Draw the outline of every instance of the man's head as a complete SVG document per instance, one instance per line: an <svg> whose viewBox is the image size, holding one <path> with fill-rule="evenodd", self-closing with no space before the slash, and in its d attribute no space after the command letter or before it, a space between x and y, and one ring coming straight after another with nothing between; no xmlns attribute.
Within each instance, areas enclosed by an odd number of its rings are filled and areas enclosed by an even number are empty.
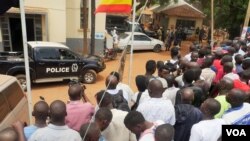
<svg viewBox="0 0 250 141"><path fill-rule="evenodd" d="M152 80L150 81L148 86L148 90L150 97L157 98L163 97L162 96L163 90L164 92L163 86L161 81L157 79Z"/></svg>
<svg viewBox="0 0 250 141"><path fill-rule="evenodd" d="M197 61L199 57L199 55L197 51L195 51L191 53L191 61L193 62L197 62Z"/></svg>
<svg viewBox="0 0 250 141"><path fill-rule="evenodd" d="M223 65L228 62L232 62L232 56L228 55L226 55L222 57L221 61L221 65Z"/></svg>
<svg viewBox="0 0 250 141"><path fill-rule="evenodd" d="M210 68L211 67L213 63L213 59L208 57L207 56L204 60L203 67L206 68Z"/></svg>
<svg viewBox="0 0 250 141"><path fill-rule="evenodd" d="M158 69L158 76L162 78L166 78L166 76L170 74L170 72L168 68L166 68L168 67L164 65Z"/></svg>
<svg viewBox="0 0 250 141"><path fill-rule="evenodd" d="M66 104L62 101L60 100L56 100L52 102L50 106L50 115L51 123L56 124L62 124L66 122L64 122L65 118L66 114L67 116L66 108Z"/></svg>
<svg viewBox="0 0 250 141"><path fill-rule="evenodd" d="M49 116L49 105L44 101L40 101L36 103L33 108L32 116L34 116L36 120L46 121L48 116Z"/></svg>
<svg viewBox="0 0 250 141"><path fill-rule="evenodd" d="M187 58L183 57L179 59L179 68L183 70L185 69L188 63L189 62Z"/></svg>
<svg viewBox="0 0 250 141"><path fill-rule="evenodd" d="M239 54L238 53L235 57L235 60L236 64L240 65L240 63L241 65L244 59L243 55Z"/></svg>
<svg viewBox="0 0 250 141"><path fill-rule="evenodd" d="M162 67L164 66L164 62L162 61L157 61L157 64L156 65L158 70Z"/></svg>
<svg viewBox="0 0 250 141"><path fill-rule="evenodd" d="M172 58L180 56L179 55L179 48L177 47L172 47L170 51L171 56Z"/></svg>
<svg viewBox="0 0 250 141"><path fill-rule="evenodd" d="M169 88L174 86L175 82L175 78L174 75L167 75L166 80Z"/></svg>
<svg viewBox="0 0 250 141"><path fill-rule="evenodd" d="M85 137L84 141L99 141L99 139L101 135L100 129L99 128L97 124L95 123L85 123L87 124L83 124L81 127L79 132L81 137L83 138Z"/></svg>
<svg viewBox="0 0 250 141"><path fill-rule="evenodd" d="M245 70L250 68L250 58L245 58L242 63L242 68Z"/></svg>
<svg viewBox="0 0 250 141"><path fill-rule="evenodd" d="M189 70L186 70L183 75L183 82L186 84L191 84L194 80L194 70L193 72L190 68Z"/></svg>
<svg viewBox="0 0 250 141"><path fill-rule="evenodd" d="M108 75L114 75L117 79L118 82L120 82L120 74L118 73L119 72L113 71Z"/></svg>
<svg viewBox="0 0 250 141"><path fill-rule="evenodd" d="M105 108L101 108L96 112L95 117L95 124L96 122L99 127L101 131L104 131L109 125L111 121L113 116L111 111L109 110L111 109Z"/></svg>
<svg viewBox="0 0 250 141"><path fill-rule="evenodd" d="M197 47L196 46L192 44L191 46L190 44L189 51L190 53L194 51L197 51Z"/></svg>
<svg viewBox="0 0 250 141"><path fill-rule="evenodd" d="M143 75L137 75L135 79L137 88L139 92L143 92L147 89L146 80L147 80L145 76Z"/></svg>
<svg viewBox="0 0 250 141"><path fill-rule="evenodd" d="M110 75L106 78L106 82L105 83L107 88L110 89L116 89L117 86L119 82L117 78L118 77L112 76L114 75Z"/></svg>
<svg viewBox="0 0 250 141"><path fill-rule="evenodd" d="M174 137L174 133L175 131L173 126L169 124L165 124L158 126L155 131L155 141L172 141Z"/></svg>
<svg viewBox="0 0 250 141"><path fill-rule="evenodd" d="M198 51L199 57L200 58L204 58L207 52L205 48L203 48Z"/></svg>
<svg viewBox="0 0 250 141"><path fill-rule="evenodd" d="M212 118L218 113L219 113L221 107L220 103L216 100L212 98L209 98L207 99L202 103L200 108L202 113L203 113L205 117L209 117Z"/></svg>
<svg viewBox="0 0 250 141"><path fill-rule="evenodd" d="M75 84L71 86L70 86L68 90L68 94L71 101L75 101L80 100L84 93L84 91L81 85L79 84Z"/></svg>
<svg viewBox="0 0 250 141"><path fill-rule="evenodd" d="M248 70L244 70L241 74L240 77L241 81L246 82L244 83L248 83L248 82L250 79L250 69L246 69Z"/></svg>
<svg viewBox="0 0 250 141"><path fill-rule="evenodd" d="M233 108L237 107L242 106L242 105L246 99L247 97L245 93L246 92L241 91L243 90L237 89L232 89L226 96L226 101L231 104L232 108Z"/></svg>
<svg viewBox="0 0 250 141"><path fill-rule="evenodd" d="M192 103L194 100L194 93L192 89L187 87L188 88L184 88L182 91L181 98L182 103L185 104L192 104Z"/></svg>
<svg viewBox="0 0 250 141"><path fill-rule="evenodd" d="M146 73L149 74L153 75L155 73L156 69L156 62L153 60L148 60L146 63Z"/></svg>
<svg viewBox="0 0 250 141"><path fill-rule="evenodd" d="M141 113L137 111L132 111L128 113L125 118L124 121L125 126L132 132L136 134L136 135L140 135L140 133L141 133L146 129L144 123L145 125L146 120L145 119Z"/></svg>
<svg viewBox="0 0 250 141"><path fill-rule="evenodd" d="M18 134L17 133L13 128L9 127L7 128L6 128L1 131L0 132L0 141L18 141Z"/></svg>
<svg viewBox="0 0 250 141"><path fill-rule="evenodd" d="M196 81L200 79L200 76L202 72L202 69L200 68L192 68L191 70L193 71L194 77L195 82Z"/></svg>
<svg viewBox="0 0 250 141"><path fill-rule="evenodd" d="M227 62L223 64L223 69L224 73L227 73L225 74L230 73L234 70L233 69L234 66L232 62Z"/></svg>
<svg viewBox="0 0 250 141"><path fill-rule="evenodd" d="M96 100L100 107L110 107L112 104L112 97L109 93L104 91L105 90L100 90L102 91L97 92L96 96Z"/></svg>
<svg viewBox="0 0 250 141"><path fill-rule="evenodd" d="M233 80L232 80L228 78L225 78L221 79L218 85L219 85L219 89L220 93L226 93L230 91L230 90L234 88L234 85Z"/></svg>
<svg viewBox="0 0 250 141"><path fill-rule="evenodd" d="M234 55L236 51L234 47L229 47L227 50L229 55L233 56Z"/></svg>

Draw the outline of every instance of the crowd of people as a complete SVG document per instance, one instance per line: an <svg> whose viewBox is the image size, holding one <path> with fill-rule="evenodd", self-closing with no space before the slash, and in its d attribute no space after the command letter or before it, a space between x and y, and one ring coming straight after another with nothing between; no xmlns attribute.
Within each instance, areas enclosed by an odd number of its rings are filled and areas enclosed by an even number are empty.
<svg viewBox="0 0 250 141"><path fill-rule="evenodd" d="M85 86L78 82L70 83L68 91L69 102L65 103L57 99L49 105L44 101L40 101L35 104L32 114L35 119L35 124L24 127L21 122L14 123L13 126L0 131L0 140L3 141L52 141L56 140L65 141L153 141L216 141L221 140L222 130L222 125L250 125L250 106L249 102L250 98L250 43L246 41L236 40L233 41L227 41L220 44L215 43L213 47L194 44L190 45L190 52L184 56L180 55L179 47L172 47L170 51L171 55L171 60L147 60L145 67L145 74L137 75L135 79L138 92L134 93L128 85L121 82L119 73L115 72L111 72L106 78L106 89L99 91L96 95L97 106L91 105L84 92Z"/></svg>

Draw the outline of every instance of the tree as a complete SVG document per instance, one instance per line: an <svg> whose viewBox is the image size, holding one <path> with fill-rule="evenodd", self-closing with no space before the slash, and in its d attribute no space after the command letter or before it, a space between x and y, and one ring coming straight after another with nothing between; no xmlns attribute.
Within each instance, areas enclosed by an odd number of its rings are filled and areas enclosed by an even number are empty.
<svg viewBox="0 0 250 141"><path fill-rule="evenodd" d="M214 0L214 20L215 28L225 28L228 30L230 37L228 38L232 39L235 37L240 36L240 34L244 20L247 8L248 2L247 0ZM211 17L211 1L209 0L189 0L192 2L200 2L202 6L202 10L207 16L207 21L210 21Z"/></svg>

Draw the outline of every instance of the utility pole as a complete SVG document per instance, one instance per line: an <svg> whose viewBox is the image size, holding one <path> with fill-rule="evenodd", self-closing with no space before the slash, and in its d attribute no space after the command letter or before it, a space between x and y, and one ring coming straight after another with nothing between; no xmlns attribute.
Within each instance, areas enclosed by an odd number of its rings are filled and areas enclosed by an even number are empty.
<svg viewBox="0 0 250 141"><path fill-rule="evenodd" d="M83 8L82 7L83 21L82 20L83 28L83 50L82 54L84 55L88 54L88 42L87 38L88 22L88 13L87 4L87 0L82 0L82 4Z"/></svg>
<svg viewBox="0 0 250 141"><path fill-rule="evenodd" d="M95 14L96 4L96 0L91 0L91 45L90 54L93 55L95 54Z"/></svg>
<svg viewBox="0 0 250 141"><path fill-rule="evenodd" d="M214 0L211 0L211 43L210 44L212 48L214 41L214 35L213 37L214 29ZM209 39L208 38L208 40L209 40Z"/></svg>
<svg viewBox="0 0 250 141"><path fill-rule="evenodd" d="M250 17L250 0L249 0L248 7L247 12L246 10L246 15L243 27L241 37L241 39L245 39L246 33L248 28Z"/></svg>

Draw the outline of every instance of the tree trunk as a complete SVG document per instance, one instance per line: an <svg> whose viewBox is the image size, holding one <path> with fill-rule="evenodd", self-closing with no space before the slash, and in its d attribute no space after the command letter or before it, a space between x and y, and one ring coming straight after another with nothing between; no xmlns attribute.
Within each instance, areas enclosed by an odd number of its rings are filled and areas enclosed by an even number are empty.
<svg viewBox="0 0 250 141"><path fill-rule="evenodd" d="M120 80L122 83L123 77L123 75L125 66L126 58L127 51L128 50L124 49L121 56L119 66L118 72L120 76Z"/></svg>
<svg viewBox="0 0 250 141"><path fill-rule="evenodd" d="M95 0L91 0L91 47L90 54L93 55L95 54L95 15L96 1Z"/></svg>
<svg viewBox="0 0 250 141"><path fill-rule="evenodd" d="M88 21L88 13L87 4L87 0L82 0L82 4L83 8L82 7L83 19L82 23L83 25L83 53L82 53L83 55L88 54L88 42L87 37Z"/></svg>

